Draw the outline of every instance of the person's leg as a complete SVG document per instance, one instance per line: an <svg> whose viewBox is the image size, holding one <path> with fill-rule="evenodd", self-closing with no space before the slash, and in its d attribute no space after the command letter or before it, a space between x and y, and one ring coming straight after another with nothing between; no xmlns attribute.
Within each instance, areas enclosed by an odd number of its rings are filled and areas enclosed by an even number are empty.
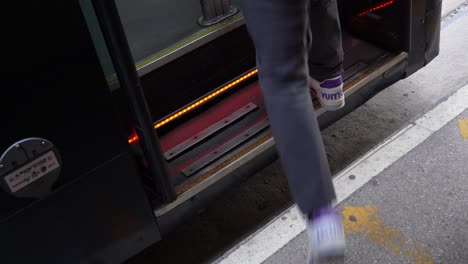
<svg viewBox="0 0 468 264"><path fill-rule="evenodd" d="M311 88L323 108L330 111L337 110L343 107L345 103L343 89L343 81L341 75L343 71L343 53L341 35L341 29L338 12L337 0L310 0L309 5L309 29L308 36L309 58L309 73L311 77Z"/></svg>
<svg viewBox="0 0 468 264"><path fill-rule="evenodd" d="M307 0L243 0L243 11L247 22L247 26L256 48L259 73L259 79L262 89L273 134L282 165L288 180L291 192L296 203L304 214L309 215L317 208L329 205L335 196L325 151L312 103L308 85L309 79L307 61L307 45L305 40L307 27Z"/></svg>
<svg viewBox="0 0 468 264"><path fill-rule="evenodd" d="M248 29L256 47L257 55L257 64L259 71L259 79L277 148L283 168L287 176L293 198L307 218L310 245L309 250L310 261L314 262L321 257L342 256L344 252L344 234L340 217L330 206L335 196L327 159L316 117L313 108L309 87L309 74L307 62L308 52L306 38L306 34L308 26L308 0L243 0L243 9Z"/></svg>
<svg viewBox="0 0 468 264"><path fill-rule="evenodd" d="M319 81L321 81L339 76L343 71L343 56L341 27L340 23L337 4L337 0L310 0L309 5L309 18L311 38L309 45L309 72L310 76Z"/></svg>

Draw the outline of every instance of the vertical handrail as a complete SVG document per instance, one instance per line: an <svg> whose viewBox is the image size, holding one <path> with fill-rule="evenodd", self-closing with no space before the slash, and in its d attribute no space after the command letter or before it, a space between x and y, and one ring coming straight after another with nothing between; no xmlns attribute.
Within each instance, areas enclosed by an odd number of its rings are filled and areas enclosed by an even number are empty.
<svg viewBox="0 0 468 264"><path fill-rule="evenodd" d="M163 202L167 203L175 200L176 196L175 190L170 181L167 165L162 152L158 138L154 129L150 113L138 75L136 70L134 61L127 40L114 0L93 0L93 5L110 54L120 83L120 87L124 92L131 110L135 128L138 135L143 152L148 162L149 171L160 193Z"/></svg>
<svg viewBox="0 0 468 264"><path fill-rule="evenodd" d="M231 5L230 0L200 0L201 9L202 11L202 15L198 21L200 25L205 26L210 26L215 24L234 15L238 12L238 8Z"/></svg>

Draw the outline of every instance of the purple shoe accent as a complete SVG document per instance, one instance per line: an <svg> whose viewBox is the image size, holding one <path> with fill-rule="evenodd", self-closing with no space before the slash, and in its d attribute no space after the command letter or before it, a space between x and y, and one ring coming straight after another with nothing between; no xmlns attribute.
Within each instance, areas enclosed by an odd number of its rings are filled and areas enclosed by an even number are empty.
<svg viewBox="0 0 468 264"><path fill-rule="evenodd" d="M344 94L343 92L329 94L327 93L321 92L321 95L323 99L328 100L338 100L345 95Z"/></svg>
<svg viewBox="0 0 468 264"><path fill-rule="evenodd" d="M332 215L333 216L337 216L338 214L334 208L332 207L323 207L316 209L309 217L309 219L314 220L323 216L328 216Z"/></svg>
<svg viewBox="0 0 468 264"><path fill-rule="evenodd" d="M338 78L326 80L320 83L320 88L328 88L326 89L336 88L342 84L343 84L343 81L341 76L337 77Z"/></svg>

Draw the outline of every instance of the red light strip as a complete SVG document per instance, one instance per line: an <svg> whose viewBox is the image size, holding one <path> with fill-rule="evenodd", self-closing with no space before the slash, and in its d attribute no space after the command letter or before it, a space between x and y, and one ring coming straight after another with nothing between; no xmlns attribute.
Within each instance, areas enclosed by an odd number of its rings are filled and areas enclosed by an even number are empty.
<svg viewBox="0 0 468 264"><path fill-rule="evenodd" d="M228 84L224 86L218 90L208 95L187 107L168 117L162 121L154 125L155 130L156 129L184 115L200 106L205 103L224 93L239 84L254 76L258 74L258 69L254 69L246 74ZM128 143L131 144L139 140L137 135L133 135L128 139Z"/></svg>
<svg viewBox="0 0 468 264"><path fill-rule="evenodd" d="M394 0L390 0L390 1L380 4L374 7L359 14L357 15L361 17L362 16L366 15L367 13L376 11L382 9L395 3L395 1Z"/></svg>
<svg viewBox="0 0 468 264"><path fill-rule="evenodd" d="M134 136L132 136L132 137L128 139L128 143L131 144L137 141L138 141L139 137L136 135Z"/></svg>

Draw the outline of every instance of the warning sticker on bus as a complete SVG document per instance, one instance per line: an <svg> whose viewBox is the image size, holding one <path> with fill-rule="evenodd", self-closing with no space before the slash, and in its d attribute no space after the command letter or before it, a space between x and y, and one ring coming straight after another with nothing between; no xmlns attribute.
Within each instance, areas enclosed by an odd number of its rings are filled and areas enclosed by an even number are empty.
<svg viewBox="0 0 468 264"><path fill-rule="evenodd" d="M49 151L49 152L36 159L24 166L16 170L4 177L4 179L13 193L20 190L49 173L60 167L59 163L53 151Z"/></svg>

